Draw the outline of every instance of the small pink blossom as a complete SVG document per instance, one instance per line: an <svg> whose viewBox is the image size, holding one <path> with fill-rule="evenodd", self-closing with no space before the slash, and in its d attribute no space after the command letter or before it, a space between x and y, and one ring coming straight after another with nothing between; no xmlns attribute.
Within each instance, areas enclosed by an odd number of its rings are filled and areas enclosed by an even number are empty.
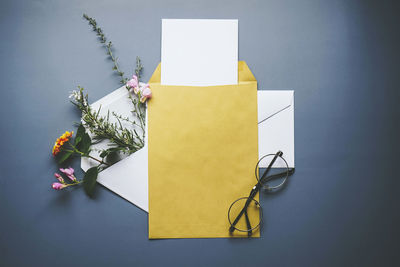
<svg viewBox="0 0 400 267"><path fill-rule="evenodd" d="M138 87L139 84L138 79L136 75L133 75L131 80L128 81L126 85L129 88L134 88Z"/></svg>
<svg viewBox="0 0 400 267"><path fill-rule="evenodd" d="M66 187L67 185L55 182L55 183L52 184L52 188L56 190L60 190Z"/></svg>
<svg viewBox="0 0 400 267"><path fill-rule="evenodd" d="M64 168L66 169L60 168L59 170L63 173L67 175L73 175L74 173L74 169L71 167L67 168Z"/></svg>
<svg viewBox="0 0 400 267"><path fill-rule="evenodd" d="M56 173L54 175L59 182L64 183L64 180L60 174Z"/></svg>
<svg viewBox="0 0 400 267"><path fill-rule="evenodd" d="M66 175L67 175L68 178L73 181L76 181L76 177L74 175L74 169L71 167L65 169L61 168L59 169L60 171Z"/></svg>
<svg viewBox="0 0 400 267"><path fill-rule="evenodd" d="M141 88L140 89L138 85L137 87L135 87L134 86L133 91L137 96L140 92Z"/></svg>
<svg viewBox="0 0 400 267"><path fill-rule="evenodd" d="M148 84L144 84L142 88L141 89L141 95L140 102L144 103L146 100L151 98L152 97L152 93L150 88Z"/></svg>

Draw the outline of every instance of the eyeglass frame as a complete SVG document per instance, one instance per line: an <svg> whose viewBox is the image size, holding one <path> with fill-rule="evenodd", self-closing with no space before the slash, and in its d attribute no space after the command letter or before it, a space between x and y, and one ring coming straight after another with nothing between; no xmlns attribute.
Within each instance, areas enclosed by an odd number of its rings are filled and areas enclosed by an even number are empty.
<svg viewBox="0 0 400 267"><path fill-rule="evenodd" d="M252 231L256 229L261 225L262 219L262 208L260 203L254 198L263 186L267 190L272 191L280 188L286 184L288 177L294 173L295 168L289 168L287 161L282 157L283 153L282 151L279 151L275 154L269 154L264 156L260 158L256 165L255 171L255 175L257 180L257 184L252 188L248 197L242 197L234 201L230 206L228 210L228 220L230 224L229 232L231 234L236 230L240 232L247 232L249 237L252 235ZM260 212L260 220L258 224L252 228L250 222L247 212L247 209L251 202L253 200L258 207ZM285 163L287 170L283 172L269 176L266 176L279 156ZM237 202L243 199L247 199L247 200L244 206L232 223L229 216L232 206ZM258 168L261 161L268 156L271 156L274 155L274 157L261 177L260 179L258 173ZM277 185L272 187L263 185L265 183L276 178L280 178L284 173L286 176L281 183ZM238 222L244 213L246 221L248 230L239 229L235 227Z"/></svg>

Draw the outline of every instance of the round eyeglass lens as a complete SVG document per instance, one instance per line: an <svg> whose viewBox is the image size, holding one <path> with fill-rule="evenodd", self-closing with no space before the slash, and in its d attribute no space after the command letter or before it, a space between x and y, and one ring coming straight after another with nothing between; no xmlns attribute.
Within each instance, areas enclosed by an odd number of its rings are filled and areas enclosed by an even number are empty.
<svg viewBox="0 0 400 267"><path fill-rule="evenodd" d="M283 186L286 182L289 175L289 169L288 165L286 161L283 157L278 156L271 166L271 167L265 175L264 174L267 170L267 168L271 163L275 157L275 154L269 154L262 157L257 164L255 171L256 180L260 181L264 188L268 190L276 190ZM261 182L260 180L261 177Z"/></svg>
<svg viewBox="0 0 400 267"><path fill-rule="evenodd" d="M253 199L249 199L248 197L244 197L238 199L232 203L229 209L228 214L228 218L230 225L234 227L237 230L241 232L247 232L252 231L258 228L261 222L262 216L262 210L259 202ZM246 217L246 213L244 209L247 211L247 217L249 222L249 226ZM237 219L240 214L242 215L238 221ZM245 208L247 202L247 210ZM236 224L233 223L237 220Z"/></svg>

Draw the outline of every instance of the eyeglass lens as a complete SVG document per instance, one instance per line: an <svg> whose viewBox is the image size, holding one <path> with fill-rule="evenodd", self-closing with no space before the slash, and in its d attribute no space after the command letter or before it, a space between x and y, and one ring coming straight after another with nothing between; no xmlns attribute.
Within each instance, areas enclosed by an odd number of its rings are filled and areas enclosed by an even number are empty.
<svg viewBox="0 0 400 267"><path fill-rule="evenodd" d="M260 224L262 216L260 213L260 208L259 204L256 200L246 197L242 197L244 198L237 199L231 206L228 213L228 219L232 225L235 220L243 210L247 201L247 209L245 209L243 214L237 222L234 227L237 230L243 232L248 232L249 230L253 230L257 228Z"/></svg>
<svg viewBox="0 0 400 267"><path fill-rule="evenodd" d="M266 170L265 166L269 166L275 155L271 154L265 156L261 158L256 167L255 174L257 181L260 181L265 189L277 189L284 185L289 174L289 169L286 161L282 157L278 156L272 166L264 177L263 176Z"/></svg>

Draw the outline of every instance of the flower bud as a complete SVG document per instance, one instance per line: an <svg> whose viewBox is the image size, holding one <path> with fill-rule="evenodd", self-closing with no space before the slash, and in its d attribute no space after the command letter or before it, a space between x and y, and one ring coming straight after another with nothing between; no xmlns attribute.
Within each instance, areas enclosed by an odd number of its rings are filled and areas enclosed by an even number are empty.
<svg viewBox="0 0 400 267"><path fill-rule="evenodd" d="M138 83L138 79L136 75L133 75L132 79L127 82L126 87L130 88L134 88L138 87L139 81Z"/></svg>
<svg viewBox="0 0 400 267"><path fill-rule="evenodd" d="M66 187L68 185L66 185L59 183L55 182L57 183L53 183L52 186L52 188L56 190L60 190Z"/></svg>
<svg viewBox="0 0 400 267"><path fill-rule="evenodd" d="M64 183L64 180L60 174L56 173L54 175L59 182Z"/></svg>
<svg viewBox="0 0 400 267"><path fill-rule="evenodd" d="M68 176L69 175L73 175L74 173L74 169L71 167L65 169L61 168L59 169L61 172Z"/></svg>
<svg viewBox="0 0 400 267"><path fill-rule="evenodd" d="M148 98L149 100L152 96L152 94L151 89L150 89L148 84L146 84L142 87L141 92L141 96L140 100L143 104Z"/></svg>

